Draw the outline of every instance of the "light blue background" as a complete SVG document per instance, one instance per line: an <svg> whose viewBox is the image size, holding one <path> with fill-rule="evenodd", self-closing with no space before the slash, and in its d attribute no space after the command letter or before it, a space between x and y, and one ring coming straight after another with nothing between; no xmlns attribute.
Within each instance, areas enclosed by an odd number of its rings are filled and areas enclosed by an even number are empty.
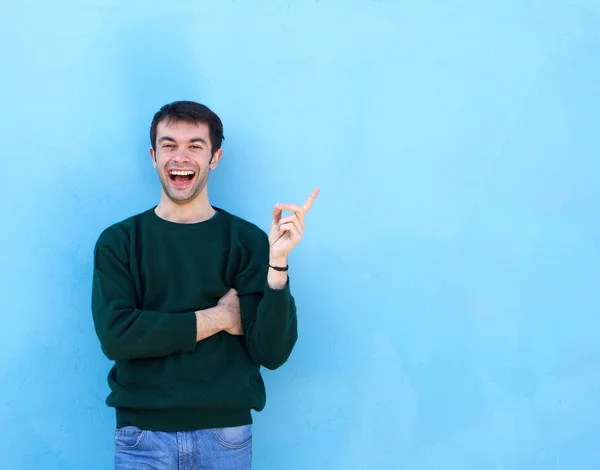
<svg viewBox="0 0 600 470"><path fill-rule="evenodd" d="M225 121L225 157L210 181L212 202L267 228L275 201L302 202L317 184L323 189L309 217L307 235L291 259L294 292L299 304L300 340L290 361L278 372L265 371L269 405L256 418L254 448L256 469L555 470L597 469L600 465L600 186L600 2L595 0L415 1L320 0L314 1L167 1L67 0L48 2L26 0L3 3L0 19L2 57L0 131L2 154L0 265L3 322L0 331L0 469L109 469L112 464L113 411L104 405L109 362L102 355L92 327L90 307L91 248L103 227L156 204L160 190L147 153L150 117L162 104L175 99L195 99L212 107Z"/></svg>

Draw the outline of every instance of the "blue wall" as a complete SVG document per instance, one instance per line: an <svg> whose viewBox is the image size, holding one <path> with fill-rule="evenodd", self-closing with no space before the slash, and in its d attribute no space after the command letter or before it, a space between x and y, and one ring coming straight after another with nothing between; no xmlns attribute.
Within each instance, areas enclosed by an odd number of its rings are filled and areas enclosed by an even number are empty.
<svg viewBox="0 0 600 470"><path fill-rule="evenodd" d="M598 468L600 405L600 188L599 127L600 86L600 2L592 0L421 1L417 2L350 0L222 1L68 0L48 2L26 0L3 5L0 19L2 54L0 132L2 148L2 222L0 265L4 322L0 331L0 469L111 469L114 415L104 404L109 363L102 355L90 319L91 250L98 234L106 226L157 202L159 187L147 153L150 117L164 102L192 98L210 105L225 120L225 157L210 182L212 201L266 228L274 201L302 201L317 184L323 188L310 216L307 236L292 257L293 283L300 310L300 341L290 361L278 372L265 371L269 405L256 417L254 453L256 469L574 470Z"/></svg>

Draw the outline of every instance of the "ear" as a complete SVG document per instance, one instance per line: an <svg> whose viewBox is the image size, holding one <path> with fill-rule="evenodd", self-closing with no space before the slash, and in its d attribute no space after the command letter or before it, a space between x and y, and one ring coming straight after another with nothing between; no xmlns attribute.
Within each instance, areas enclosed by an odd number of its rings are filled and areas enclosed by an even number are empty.
<svg viewBox="0 0 600 470"><path fill-rule="evenodd" d="M220 149L216 152L215 152L211 159L209 163L211 170L215 170L221 158L223 153L223 149Z"/></svg>
<svg viewBox="0 0 600 470"><path fill-rule="evenodd" d="M154 150L151 146L149 150L150 156L151 158L153 163L153 167L156 168L157 166L157 164Z"/></svg>

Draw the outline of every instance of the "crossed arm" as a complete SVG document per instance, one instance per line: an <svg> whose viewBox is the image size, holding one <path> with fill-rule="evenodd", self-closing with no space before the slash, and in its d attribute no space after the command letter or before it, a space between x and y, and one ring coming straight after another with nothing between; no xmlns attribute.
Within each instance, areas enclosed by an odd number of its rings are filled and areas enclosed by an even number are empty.
<svg viewBox="0 0 600 470"><path fill-rule="evenodd" d="M290 252L301 240L304 232L304 217L318 194L317 188L302 206L290 204L276 204L268 237L269 267L265 283L263 265L259 263L241 275L239 281L241 292L232 289L223 296L214 307L202 310L178 313L137 309L134 283L127 267L126 255L99 241L95 246L92 297L92 311L95 329L103 351L110 360L117 360L165 356L173 354L194 352L196 343L223 331L233 335L244 335L248 352L254 361L270 369L275 369L286 361L297 339L296 307L290 292L287 272L273 269L287 266L287 258ZM283 210L291 211L293 215L282 217Z"/></svg>
<svg viewBox="0 0 600 470"><path fill-rule="evenodd" d="M286 272L278 272L268 276L267 286L257 272L249 272L241 282L242 296L233 288L223 296L214 307L190 312L163 312L138 308L133 280L128 270L126 260L109 246L98 243L95 249L92 295L92 310L95 329L105 355L112 360L134 359L167 356L173 354L194 352L196 343L223 331L233 335L244 335L248 350L253 360L268 368L276 368L285 362L296 339L296 315L294 302L289 292Z"/></svg>

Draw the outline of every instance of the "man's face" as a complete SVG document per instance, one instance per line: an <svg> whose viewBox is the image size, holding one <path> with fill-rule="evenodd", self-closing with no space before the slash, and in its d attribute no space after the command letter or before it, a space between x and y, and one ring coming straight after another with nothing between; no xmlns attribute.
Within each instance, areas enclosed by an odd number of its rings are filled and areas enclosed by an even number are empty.
<svg viewBox="0 0 600 470"><path fill-rule="evenodd" d="M182 204L192 201L203 191L206 186L210 169L215 169L222 153L221 148L217 151L211 161L212 151L208 125L203 123L197 124L172 121L167 125L161 122L157 125L156 152L151 148L150 153L164 192L169 199L178 204Z"/></svg>

